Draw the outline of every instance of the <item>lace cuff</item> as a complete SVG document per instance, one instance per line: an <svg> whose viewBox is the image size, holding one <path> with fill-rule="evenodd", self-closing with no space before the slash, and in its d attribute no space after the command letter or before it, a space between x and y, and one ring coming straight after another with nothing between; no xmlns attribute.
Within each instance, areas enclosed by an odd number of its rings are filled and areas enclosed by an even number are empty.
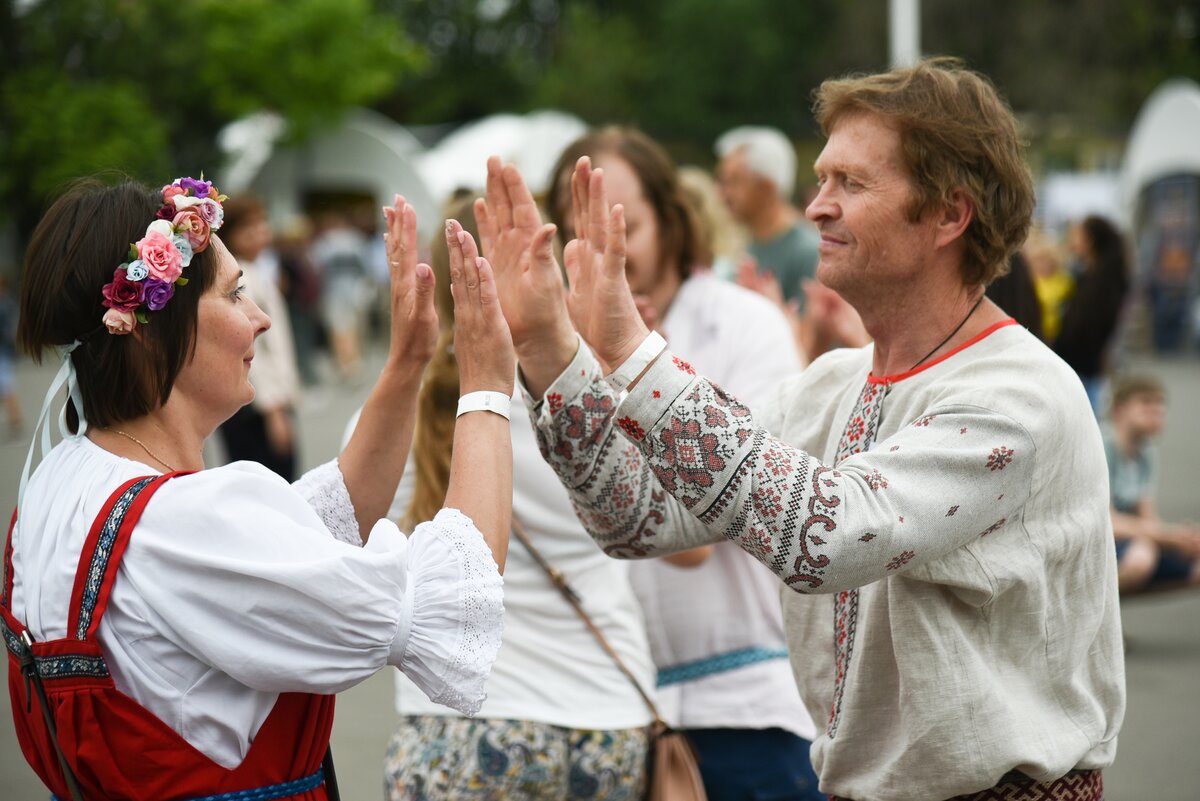
<svg viewBox="0 0 1200 801"><path fill-rule="evenodd" d="M353 505L336 458L307 472L293 484L293 488L302 495L322 520L335 539L360 547L363 543Z"/></svg>
<svg viewBox="0 0 1200 801"><path fill-rule="evenodd" d="M477 713L486 697L485 685L501 643L503 620L503 581L489 548L471 520L456 509L442 509L432 521L418 525L410 539L410 553L412 600L412 624L398 666L433 701L467 715Z"/></svg>

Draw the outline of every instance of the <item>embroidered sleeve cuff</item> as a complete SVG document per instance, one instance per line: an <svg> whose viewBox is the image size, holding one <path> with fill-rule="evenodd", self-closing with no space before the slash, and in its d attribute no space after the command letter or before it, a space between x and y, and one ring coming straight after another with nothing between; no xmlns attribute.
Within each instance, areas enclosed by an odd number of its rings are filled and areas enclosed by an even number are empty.
<svg viewBox="0 0 1200 801"><path fill-rule="evenodd" d="M581 393L596 380L602 378L602 372L598 362L588 346L579 337L579 347L573 360L548 388L542 398L534 398L530 393L522 378L520 384L528 405L535 418L547 418L563 408L564 401L573 398Z"/></svg>
<svg viewBox="0 0 1200 801"><path fill-rule="evenodd" d="M503 581L491 552L473 522L456 509L442 509L431 522L419 524L412 536L410 558L414 568L411 581L412 621L399 665L432 701L469 716L477 713L486 697L485 686L500 647L503 621Z"/></svg>
<svg viewBox="0 0 1200 801"><path fill-rule="evenodd" d="M616 425L636 442L640 443L672 406L676 399L685 392L695 379L696 373L690 364L671 353L668 348L650 367L637 384L616 409Z"/></svg>
<svg viewBox="0 0 1200 801"><path fill-rule="evenodd" d="M294 489L302 495L322 520L334 538L359 547L363 544L351 499L338 463L336 459L308 471L293 484Z"/></svg>

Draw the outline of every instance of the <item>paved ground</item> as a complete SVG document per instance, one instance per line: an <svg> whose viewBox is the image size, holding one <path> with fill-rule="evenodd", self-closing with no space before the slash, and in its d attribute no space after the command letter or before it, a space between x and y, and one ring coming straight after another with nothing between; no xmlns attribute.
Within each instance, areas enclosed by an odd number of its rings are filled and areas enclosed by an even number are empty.
<svg viewBox="0 0 1200 801"><path fill-rule="evenodd" d="M1200 592L1179 596L1135 601L1124 606L1124 619L1129 648L1127 659L1129 705L1117 761L1105 774L1108 801L1198 801L1200 795L1200 638ZM1164 517L1200 519L1200 457L1200 428L1194 416L1200 396L1200 360L1153 360L1142 358L1134 364L1161 376L1170 390L1169 434L1162 443L1162 480L1160 504ZM393 723L390 676L386 672L340 696L333 743L345 801L368 801L381 798L381 760ZM369 387L328 383L307 398L300 420L303 464L310 466L333 456L347 416L360 404ZM22 759L11 727L7 691L0 693L0 797L6 801L44 800L47 794ZM14 505L19 474L28 445L27 436L0 443L0 509L9 510ZM18 370L18 387L28 417L35 415L54 369L23 363Z"/></svg>

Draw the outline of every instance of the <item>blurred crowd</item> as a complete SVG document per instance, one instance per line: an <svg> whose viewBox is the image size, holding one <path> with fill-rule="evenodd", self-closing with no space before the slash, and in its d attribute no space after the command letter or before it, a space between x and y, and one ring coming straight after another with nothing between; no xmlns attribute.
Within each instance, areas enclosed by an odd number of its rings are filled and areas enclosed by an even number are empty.
<svg viewBox="0 0 1200 801"><path fill-rule="evenodd" d="M385 784L390 798L532 797L550 763L571 765L566 781L606 788L598 797L626 797L642 780L647 725L656 715L690 734L712 799L760 797L745 782L771 787L771 798L821 799L806 754L817 729L797 696L788 664L774 576L731 542L631 565L604 557L577 521L567 497L541 459L525 414L513 414L514 518L530 530L552 567L566 574L628 668L615 664L547 581L540 559L514 544L505 578L508 621L487 704L474 720L427 701L402 675L396 678L400 724L388 750ZM644 321L701 370L753 406L767 390L832 348L869 346L871 339L853 307L817 279L820 234L804 212L817 187L797 186L797 154L784 133L768 128L738 127L715 142L716 169L675 165L662 147L639 131L610 127L590 132L564 152L539 203L564 242L573 235L568 182L576 159L585 154L605 172L611 198L625 206L629 233L627 274ZM1111 220L1091 215L1060 231L1035 230L987 295L1048 345L1077 373L1101 425L1108 459L1121 592L1125 596L1200 584L1200 526L1162 521L1154 508L1155 438L1162 433L1166 397L1160 382L1121 371L1136 296L1131 244ZM222 237L245 270L247 291L275 322L260 339L251 374L258 397L220 429L229 458L258 460L291 481L296 477L296 411L302 394L328 381L359 382L365 346L386 312L388 264L372 207L362 200L325 205L272 230L263 202L245 195L228 203ZM414 450L391 512L408 530L440 509L446 486L458 384L445 242L439 233L427 247L437 278L443 334L426 374ZM473 186L445 200L444 211L476 236ZM646 707L637 690L646 689L658 706Z"/></svg>

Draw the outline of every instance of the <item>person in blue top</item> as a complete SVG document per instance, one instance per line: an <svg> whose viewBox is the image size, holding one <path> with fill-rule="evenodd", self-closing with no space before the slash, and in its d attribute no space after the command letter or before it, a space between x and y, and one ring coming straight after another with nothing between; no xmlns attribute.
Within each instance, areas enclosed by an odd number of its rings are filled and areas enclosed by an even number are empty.
<svg viewBox="0 0 1200 801"><path fill-rule="evenodd" d="M1200 585L1200 525L1192 523L1166 523L1158 517L1154 497L1157 475L1156 449L1152 441L1162 430L1165 422L1166 400L1163 384L1151 376L1131 375L1119 378L1113 390L1109 424L1103 432L1109 472L1113 525L1118 557L1118 577L1120 592L1125 595Z"/></svg>

